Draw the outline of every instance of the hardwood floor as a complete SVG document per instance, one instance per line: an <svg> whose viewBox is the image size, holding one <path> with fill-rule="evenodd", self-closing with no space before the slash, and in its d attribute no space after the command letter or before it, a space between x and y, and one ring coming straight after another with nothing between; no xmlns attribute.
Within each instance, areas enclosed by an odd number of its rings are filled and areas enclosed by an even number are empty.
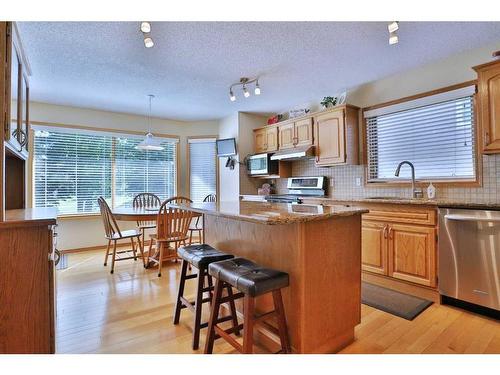
<svg viewBox="0 0 500 375"><path fill-rule="evenodd" d="M180 263L165 264L162 277L158 279L156 269L145 270L140 260L119 262L115 267L115 273L111 275L108 267L103 266L104 250L68 254L68 268L57 271L57 318L56 341L57 353L201 353L206 331L202 330L200 350L191 351L192 315L184 309L179 326L172 325L172 315L180 267ZM362 304L362 322L356 329L356 341L341 352L346 353L500 353L500 322L451 307L432 305L413 321L408 321ZM215 353L234 353L233 347L217 339L214 349ZM194 295L194 283L189 283L187 290L188 295ZM257 347L257 352L264 352Z"/></svg>

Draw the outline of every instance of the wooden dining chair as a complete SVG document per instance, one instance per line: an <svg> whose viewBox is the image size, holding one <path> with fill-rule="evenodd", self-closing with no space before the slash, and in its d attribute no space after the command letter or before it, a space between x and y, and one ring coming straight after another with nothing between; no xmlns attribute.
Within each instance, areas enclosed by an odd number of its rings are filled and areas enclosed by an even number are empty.
<svg viewBox="0 0 500 375"><path fill-rule="evenodd" d="M158 276L161 277L162 264L163 260L174 259L177 261L177 250L181 244L185 246L188 239L188 230L194 214L190 211L184 210L168 206L171 203L193 203L189 198L177 196L163 202L159 210L156 223L157 233L150 236L151 239L149 249L148 260L158 264ZM151 256L153 243L155 244L156 250L155 256ZM163 256L165 251L169 252L168 256L164 259ZM154 258L157 254L158 259Z"/></svg>
<svg viewBox="0 0 500 375"><path fill-rule="evenodd" d="M156 195L151 193L140 193L135 196L133 200L133 208L150 209L157 209L161 206L161 202L160 198ZM145 233L147 229L154 229L156 226L156 221L152 220L148 221L146 219L142 221L137 221L137 228L141 231L142 235L142 244L144 250L145 244Z"/></svg>
<svg viewBox="0 0 500 375"><path fill-rule="evenodd" d="M203 215L198 215L195 220L190 226L189 231L189 245L193 244L193 234L196 232L198 235L198 241L201 245L202 241L203 221L201 220L202 216ZM214 194L208 194L203 200L203 202L216 202L218 197Z"/></svg>
<svg viewBox="0 0 500 375"><path fill-rule="evenodd" d="M137 239L139 249L144 266L146 266L143 248L140 238L142 233L137 229L128 230L124 231L120 231L116 221L107 203L103 197L99 197L98 202L105 230L105 236L108 241L105 258L104 266L107 266L107 263L110 252L111 242L113 242L111 273L112 275L114 272L115 261L118 261L132 259L137 260L137 253L134 239ZM117 251L117 242L120 240L130 240L132 248L131 249ZM132 256L120 257L121 254L125 254L129 255L132 251Z"/></svg>

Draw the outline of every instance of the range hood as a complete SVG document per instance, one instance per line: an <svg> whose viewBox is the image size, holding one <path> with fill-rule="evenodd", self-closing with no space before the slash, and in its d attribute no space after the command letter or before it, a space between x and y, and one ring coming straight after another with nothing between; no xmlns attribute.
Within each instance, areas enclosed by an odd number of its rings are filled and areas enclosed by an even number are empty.
<svg viewBox="0 0 500 375"><path fill-rule="evenodd" d="M271 160L295 160L305 158L310 158L314 157L314 146L307 146L303 147L296 147L291 149L283 150L278 151L271 156Z"/></svg>

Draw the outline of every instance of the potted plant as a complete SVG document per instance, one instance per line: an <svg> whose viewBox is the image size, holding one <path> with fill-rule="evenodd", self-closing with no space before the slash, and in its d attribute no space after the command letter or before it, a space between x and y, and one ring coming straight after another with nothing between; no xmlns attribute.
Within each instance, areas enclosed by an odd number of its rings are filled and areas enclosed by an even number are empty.
<svg viewBox="0 0 500 375"><path fill-rule="evenodd" d="M337 101L337 98L335 97L327 96L325 97L324 97L320 104L325 108L330 108L336 105Z"/></svg>

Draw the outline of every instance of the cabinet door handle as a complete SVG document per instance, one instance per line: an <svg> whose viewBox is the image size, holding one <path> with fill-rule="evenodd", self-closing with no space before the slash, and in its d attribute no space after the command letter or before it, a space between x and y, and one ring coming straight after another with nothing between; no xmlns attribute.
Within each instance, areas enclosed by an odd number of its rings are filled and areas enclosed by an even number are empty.
<svg viewBox="0 0 500 375"><path fill-rule="evenodd" d="M389 239L393 239L393 234L392 236L393 228L391 227L389 227L389 231L388 233Z"/></svg>
<svg viewBox="0 0 500 375"><path fill-rule="evenodd" d="M489 132L485 132L484 139L484 144L485 146L489 145L490 141L490 139Z"/></svg>
<svg viewBox="0 0 500 375"><path fill-rule="evenodd" d="M384 239L387 239L387 233L388 227L389 226L385 225L383 231L383 235Z"/></svg>

